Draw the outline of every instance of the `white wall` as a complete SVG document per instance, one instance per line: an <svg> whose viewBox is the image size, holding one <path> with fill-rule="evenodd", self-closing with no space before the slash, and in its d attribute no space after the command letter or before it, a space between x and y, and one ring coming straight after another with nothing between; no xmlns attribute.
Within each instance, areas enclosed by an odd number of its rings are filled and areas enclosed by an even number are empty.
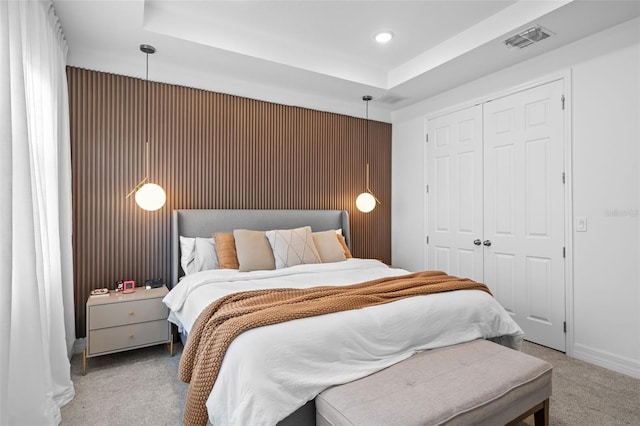
<svg viewBox="0 0 640 426"><path fill-rule="evenodd" d="M425 234L424 229L424 190L423 173L425 117L457 105L467 105L548 75L570 71L572 84L569 99L572 116L572 157L573 169L571 178L574 217L586 216L588 225L587 232L572 232L573 244L567 242L573 264L573 283L568 283L568 333L567 352L574 356L640 378L640 150L640 19L635 19L570 45L485 77L405 109L393 113L393 159L392 260L394 265L413 270L424 269Z"/></svg>
<svg viewBox="0 0 640 426"><path fill-rule="evenodd" d="M424 211L423 207L425 191L423 172L424 159L423 155L424 141L424 121L419 118L403 122L401 125L392 124L392 228L392 265L413 271L420 271L424 269L424 249L426 233L424 227Z"/></svg>
<svg viewBox="0 0 640 426"><path fill-rule="evenodd" d="M613 362L621 362L631 369L640 367L640 327L638 320L640 290L639 247L639 190L640 98L640 50L638 45L617 50L576 65L573 69L573 206L574 216L587 216L587 232L574 232L574 276L575 356L586 359L593 357ZM624 331L629 333L629 342L622 339Z"/></svg>

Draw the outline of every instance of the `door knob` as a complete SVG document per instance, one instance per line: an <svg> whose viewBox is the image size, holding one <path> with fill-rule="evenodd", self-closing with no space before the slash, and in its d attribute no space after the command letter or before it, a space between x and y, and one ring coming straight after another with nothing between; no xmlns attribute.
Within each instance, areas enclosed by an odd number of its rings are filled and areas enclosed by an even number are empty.
<svg viewBox="0 0 640 426"><path fill-rule="evenodd" d="M489 240L485 240L484 242L483 240L483 245L487 246L491 246L491 241Z"/></svg>
<svg viewBox="0 0 640 426"><path fill-rule="evenodd" d="M477 239L472 242L477 246L481 245L482 243L483 242L479 239Z"/></svg>

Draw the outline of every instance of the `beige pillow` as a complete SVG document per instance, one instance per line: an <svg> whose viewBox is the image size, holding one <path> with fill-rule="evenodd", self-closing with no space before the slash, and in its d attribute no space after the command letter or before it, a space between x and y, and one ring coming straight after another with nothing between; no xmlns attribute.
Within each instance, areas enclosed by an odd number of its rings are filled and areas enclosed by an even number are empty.
<svg viewBox="0 0 640 426"><path fill-rule="evenodd" d="M274 256L264 231L241 230L234 230L233 233L235 240L235 244L240 272L247 272L255 270L271 270L275 269Z"/></svg>
<svg viewBox="0 0 640 426"><path fill-rule="evenodd" d="M331 231L315 232L312 233L314 243L322 262L327 263L337 262L346 260L345 253L336 235L337 235L335 230L329 230Z"/></svg>
<svg viewBox="0 0 640 426"><path fill-rule="evenodd" d="M279 230L267 231L266 235L273 252L275 260L275 265L277 269L303 264L321 263L321 259L315 246L311 228L305 227L287 230Z"/></svg>
<svg viewBox="0 0 640 426"><path fill-rule="evenodd" d="M340 234L336 234L337 236L338 241L339 241L343 248L345 256L347 259L352 258L352 255L346 243L344 236Z"/></svg>
<svg viewBox="0 0 640 426"><path fill-rule="evenodd" d="M233 233L217 233L213 235L215 243L215 247L220 269L238 269L239 267L238 260L236 252L234 236Z"/></svg>

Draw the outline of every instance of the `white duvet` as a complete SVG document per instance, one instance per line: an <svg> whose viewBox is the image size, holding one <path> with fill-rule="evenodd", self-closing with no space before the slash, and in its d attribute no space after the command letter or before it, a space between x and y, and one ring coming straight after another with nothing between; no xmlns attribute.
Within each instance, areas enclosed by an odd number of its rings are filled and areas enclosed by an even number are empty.
<svg viewBox="0 0 640 426"><path fill-rule="evenodd" d="M452 292L413 297L390 303L362 309L300 319L250 330L238 336L228 349L216 382L207 402L208 417L213 425L274 425L330 386L349 382L385 368L409 357L418 351L455 344L481 338L491 338L515 349L520 349L523 332L502 307L487 293L476 290L462 290ZM214 300L229 293L256 289L289 287L304 288L322 285L347 285L382 277L406 274L406 270L390 268L376 260L351 259L339 263L304 265L270 271L239 272L235 270L211 270L186 276L162 301L171 309L169 320L189 332L200 312Z"/></svg>

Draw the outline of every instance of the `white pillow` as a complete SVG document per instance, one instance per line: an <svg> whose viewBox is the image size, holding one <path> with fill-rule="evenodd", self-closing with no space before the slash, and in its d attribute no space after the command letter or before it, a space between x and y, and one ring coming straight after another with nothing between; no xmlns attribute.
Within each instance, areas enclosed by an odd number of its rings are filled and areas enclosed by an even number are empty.
<svg viewBox="0 0 640 426"><path fill-rule="evenodd" d="M321 263L321 259L316 249L310 226L287 230L277 230L267 231L266 235L274 255L276 269L284 268L301 264L306 264Z"/></svg>
<svg viewBox="0 0 640 426"><path fill-rule="evenodd" d="M181 266L186 275L197 272L206 270L217 269L219 265L215 249L215 244L213 238L205 238L197 237L193 238L180 236L181 260Z"/></svg>

